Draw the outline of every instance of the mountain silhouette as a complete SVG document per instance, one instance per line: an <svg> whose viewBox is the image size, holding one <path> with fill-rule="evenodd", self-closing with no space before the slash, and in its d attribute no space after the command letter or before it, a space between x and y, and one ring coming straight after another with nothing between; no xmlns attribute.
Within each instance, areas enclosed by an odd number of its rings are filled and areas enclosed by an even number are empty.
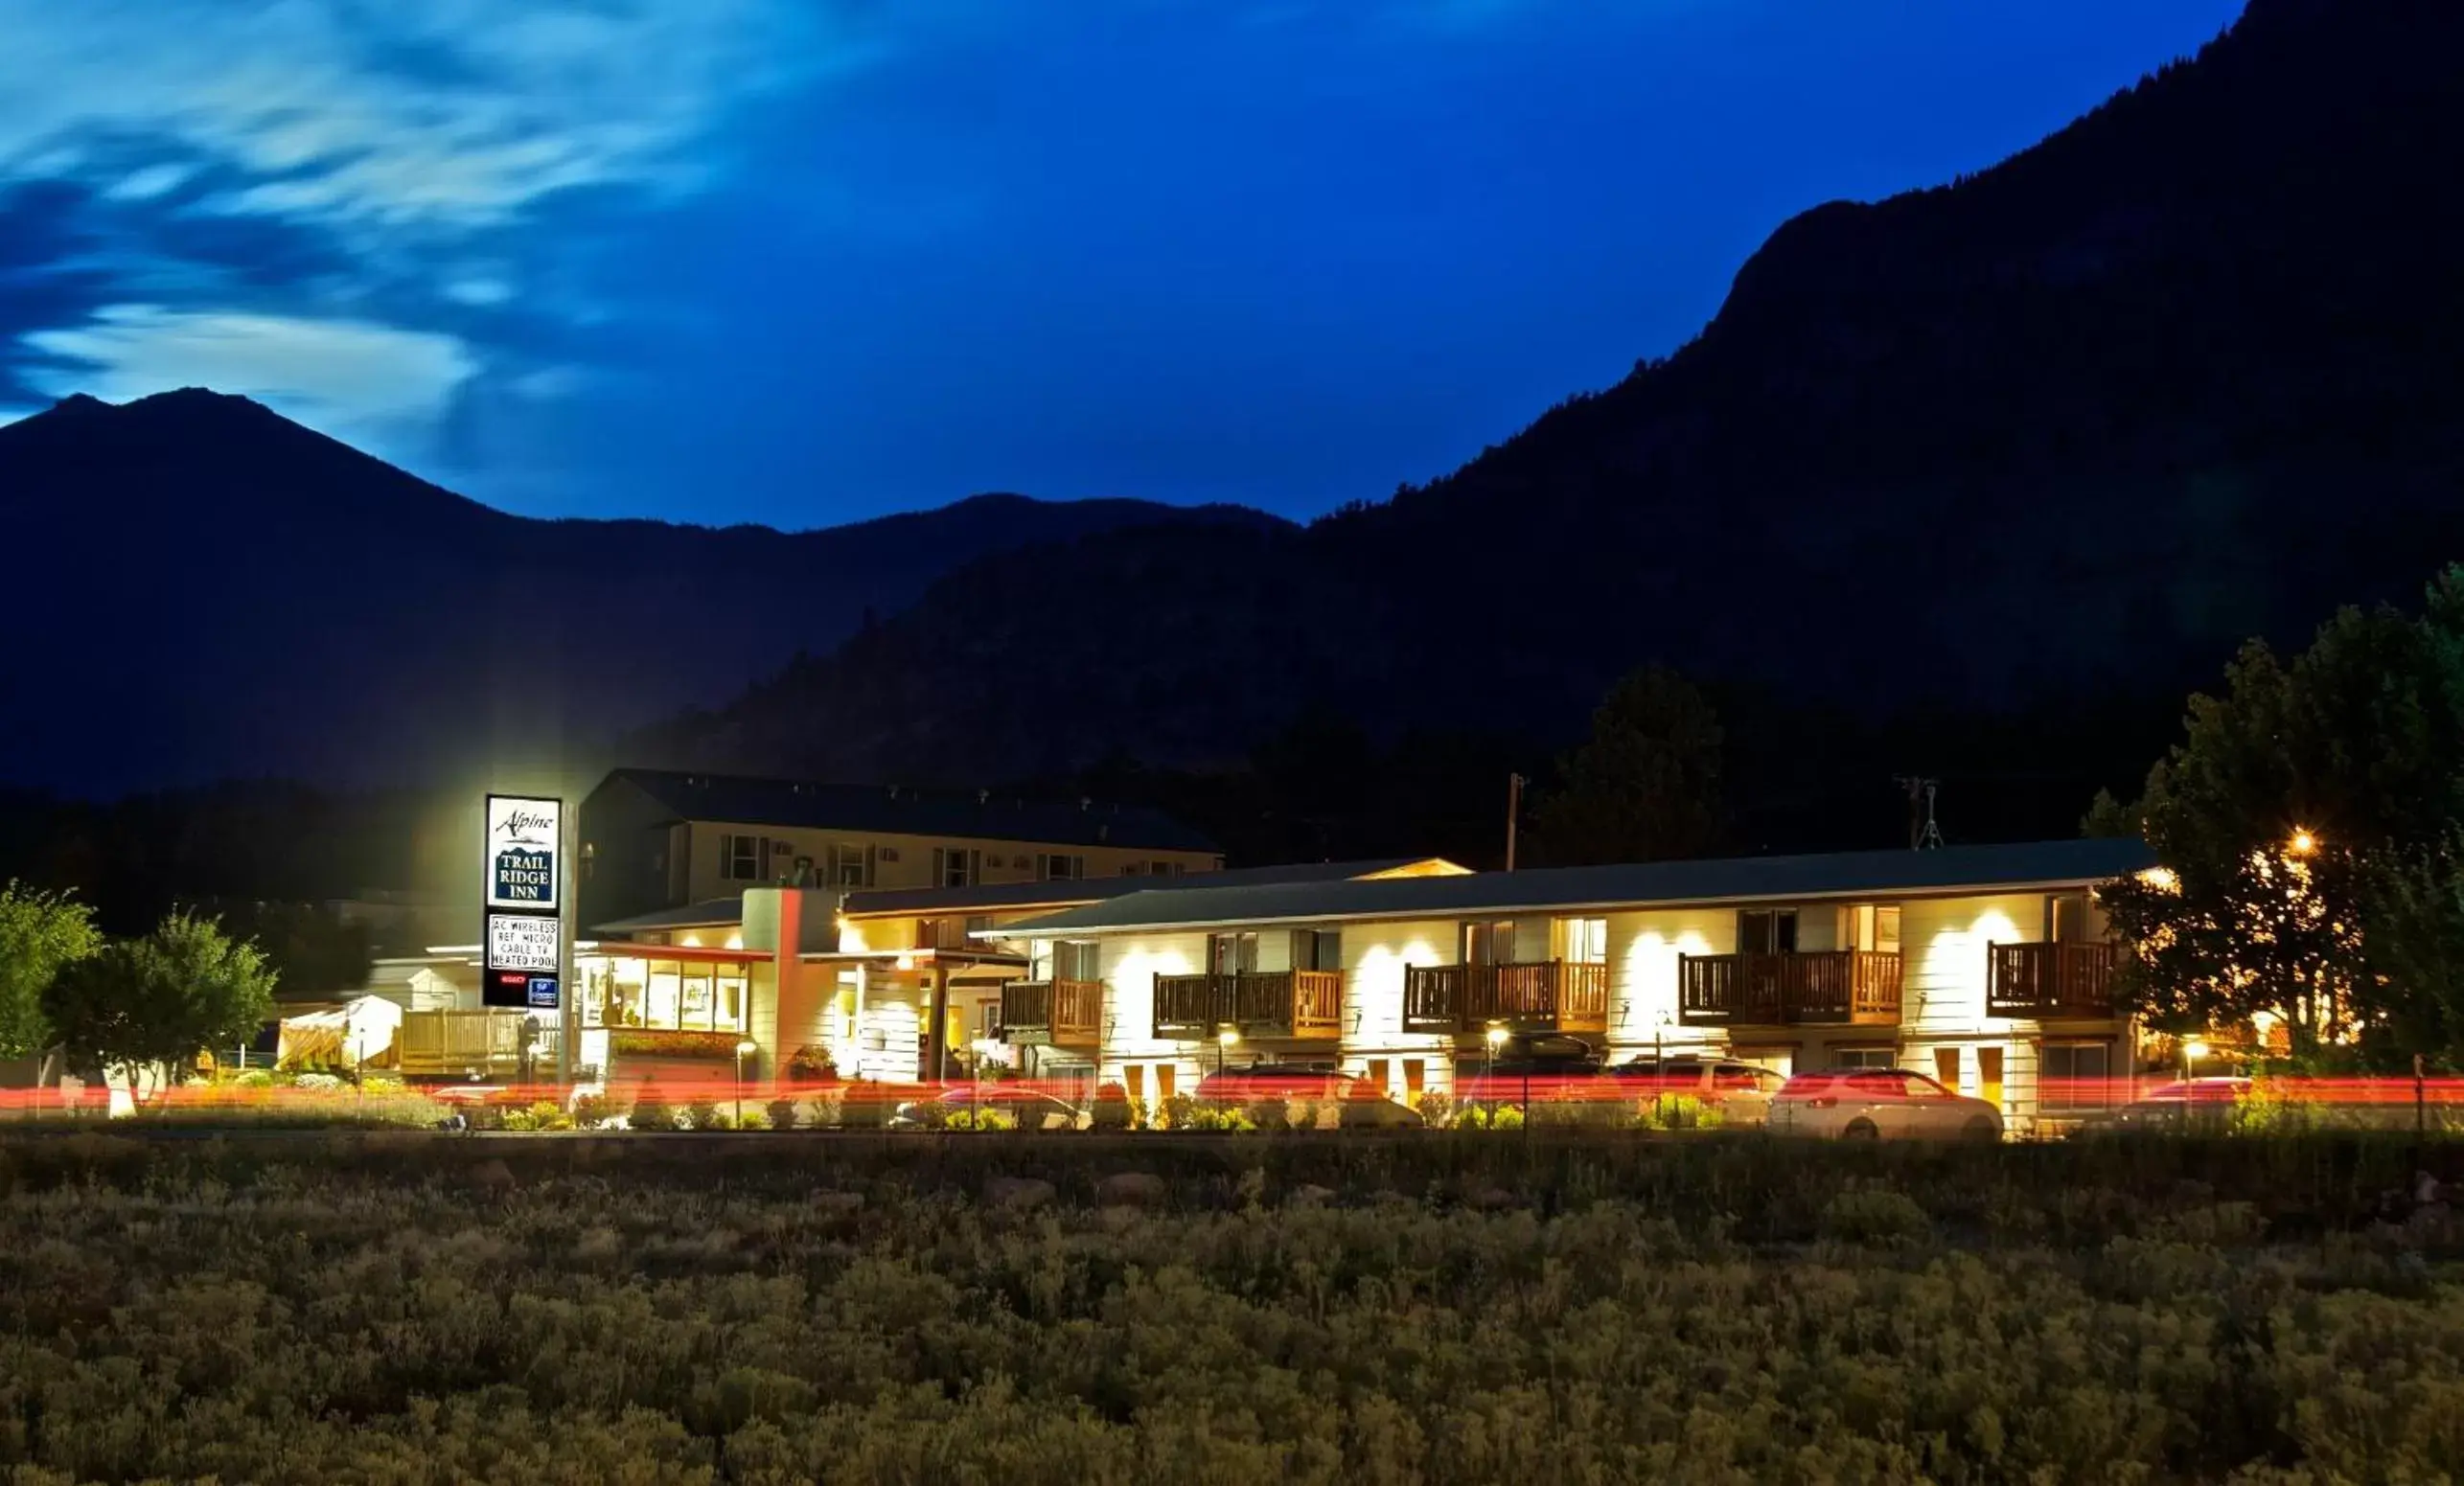
<svg viewBox="0 0 2464 1486"><path fill-rule="evenodd" d="M0 780L78 791L112 791L224 777L286 776L343 784L435 780L508 760L572 759L629 727L734 695L802 652L824 650L916 598L935 577L996 552L1147 522L1262 530L1276 519L1229 507L1191 512L1123 499L1048 504L1015 495L983 495L937 510L812 532L515 517L440 489L242 398L188 388L115 406L81 395L0 430L0 549L11 555L0 599Z"/></svg>
<svg viewBox="0 0 2464 1486"><path fill-rule="evenodd" d="M1992 171L1874 204L1825 204L1784 225L1739 271L1719 313L1695 340L1602 392L1575 398L1448 476L1294 530L1254 526L1230 536L1151 528L1085 537L1037 558L961 569L906 612L825 654L806 655L729 706L644 735L635 747L665 762L915 779L1065 768L1117 750L1177 764L1235 758L1292 718L1333 711L1382 726L1465 725L1556 738L1572 731L1613 675L1647 660L1781 698L1869 716L2086 708L2210 682L2245 636L2298 639L2340 602L2410 599L2464 536L2464 8L2446 0L2255 0L2227 34Z"/></svg>

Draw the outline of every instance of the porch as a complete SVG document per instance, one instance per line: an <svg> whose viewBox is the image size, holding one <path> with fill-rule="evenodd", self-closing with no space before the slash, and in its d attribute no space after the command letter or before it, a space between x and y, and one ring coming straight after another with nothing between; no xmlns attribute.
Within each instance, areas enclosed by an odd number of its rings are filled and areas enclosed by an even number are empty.
<svg viewBox="0 0 2464 1486"><path fill-rule="evenodd" d="M1679 959L1679 1021L1687 1025L1897 1025L1901 1018L1902 957L1895 951L1835 950L1796 952L1682 955Z"/></svg>
<svg viewBox="0 0 2464 1486"><path fill-rule="evenodd" d="M2105 1020L2116 1016L2112 983L2118 956L2110 943L2036 942L2014 944L1989 944L1988 1014L1994 1017L2046 1020Z"/></svg>
<svg viewBox="0 0 2464 1486"><path fill-rule="evenodd" d="M1339 971L1281 971L1155 976L1152 1035L1160 1039L1201 1039L1229 1026L1251 1039L1332 1040L1339 1037L1344 974Z"/></svg>
<svg viewBox="0 0 2464 1486"><path fill-rule="evenodd" d="M1523 963L1420 966L1406 967L1402 1018L1403 1030L1417 1033L1472 1033L1499 1023L1510 1030L1606 1033L1609 973L1607 964L1552 960Z"/></svg>

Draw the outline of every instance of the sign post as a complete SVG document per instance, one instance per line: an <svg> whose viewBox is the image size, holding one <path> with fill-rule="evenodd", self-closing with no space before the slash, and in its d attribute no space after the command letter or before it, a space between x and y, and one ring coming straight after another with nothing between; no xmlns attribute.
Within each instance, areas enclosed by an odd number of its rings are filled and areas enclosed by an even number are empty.
<svg viewBox="0 0 2464 1486"><path fill-rule="evenodd" d="M486 827L483 855L483 1006L558 1015L560 1046L565 1043L564 989L569 975L570 946L565 925L564 864L567 858L561 799L490 794L486 800ZM560 1078L570 1074L565 1057L559 1056Z"/></svg>

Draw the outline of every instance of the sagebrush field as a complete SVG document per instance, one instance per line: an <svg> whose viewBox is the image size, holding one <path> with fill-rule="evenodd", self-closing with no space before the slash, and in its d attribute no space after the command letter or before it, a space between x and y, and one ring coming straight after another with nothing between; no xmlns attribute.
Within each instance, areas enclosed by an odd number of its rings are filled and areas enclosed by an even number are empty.
<svg viewBox="0 0 2464 1486"><path fill-rule="evenodd" d="M2464 1464L2464 1225L2442 1205L2387 1201L2452 1152L2346 1137L1923 1150L1714 1139L806 1136L497 1139L403 1134L137 1139L88 1134L0 1140L0 1458L16 1483L147 1479L267 1481L1156 1483L1773 1481L2439 1480Z"/></svg>

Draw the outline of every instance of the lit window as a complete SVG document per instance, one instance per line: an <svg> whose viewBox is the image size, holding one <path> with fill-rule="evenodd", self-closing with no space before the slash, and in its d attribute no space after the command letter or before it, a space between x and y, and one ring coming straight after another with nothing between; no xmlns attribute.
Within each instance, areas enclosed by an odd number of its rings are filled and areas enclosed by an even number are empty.
<svg viewBox="0 0 2464 1486"><path fill-rule="evenodd" d="M720 838L721 870L723 879L734 880L751 880L758 878L762 840L758 835L724 834Z"/></svg>

